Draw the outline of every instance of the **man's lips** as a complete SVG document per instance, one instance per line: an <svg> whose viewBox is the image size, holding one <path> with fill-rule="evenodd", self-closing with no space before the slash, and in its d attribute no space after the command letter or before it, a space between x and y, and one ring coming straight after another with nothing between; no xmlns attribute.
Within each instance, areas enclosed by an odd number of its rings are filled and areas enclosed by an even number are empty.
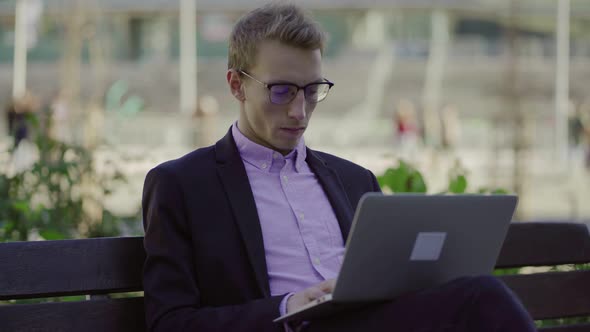
<svg viewBox="0 0 590 332"><path fill-rule="evenodd" d="M281 130L283 130L291 132L297 132L305 130L305 127L281 127Z"/></svg>
<svg viewBox="0 0 590 332"><path fill-rule="evenodd" d="M280 130L283 134L293 138L299 138L304 133L305 129L305 127L281 127Z"/></svg>

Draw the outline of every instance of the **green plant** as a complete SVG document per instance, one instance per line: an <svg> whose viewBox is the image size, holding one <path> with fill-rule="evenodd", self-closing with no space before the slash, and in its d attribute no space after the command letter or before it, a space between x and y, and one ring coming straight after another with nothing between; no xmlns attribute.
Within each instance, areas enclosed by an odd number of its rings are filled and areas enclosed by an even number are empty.
<svg viewBox="0 0 590 332"><path fill-rule="evenodd" d="M39 153L39 159L29 167L11 172L6 166L0 174L0 241L28 240L33 232L37 232L44 239L60 239L81 236L89 237L104 236L113 236L119 233L116 226L117 218L103 208L102 198L110 193L112 186L125 180L121 172L115 170L106 174L98 174L91 151L82 147L57 141L48 135L48 124L40 122L39 117L31 114L26 118L33 134L33 142ZM8 152L13 156L14 148Z"/></svg>
<svg viewBox="0 0 590 332"><path fill-rule="evenodd" d="M377 176L377 180L382 189L386 192L390 191L394 193L427 193L428 186L421 172L414 166L406 161L400 160L397 167L390 167L381 175ZM457 159L454 165L449 171L449 178L446 190L439 194L449 193L458 194L468 193L468 183L467 176L468 172L461 164ZM487 188L483 187L476 190L476 193L504 194L509 193L505 189Z"/></svg>
<svg viewBox="0 0 590 332"><path fill-rule="evenodd" d="M419 193L427 193L427 187L422 175L415 167L408 163L401 160L396 168L388 168L381 176L377 176L377 180L382 189L394 192Z"/></svg>

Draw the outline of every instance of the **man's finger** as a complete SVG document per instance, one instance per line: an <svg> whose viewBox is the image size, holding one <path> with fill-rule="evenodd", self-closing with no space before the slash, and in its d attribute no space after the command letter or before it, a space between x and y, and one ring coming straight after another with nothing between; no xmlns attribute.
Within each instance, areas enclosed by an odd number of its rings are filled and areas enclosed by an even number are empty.
<svg viewBox="0 0 590 332"><path fill-rule="evenodd" d="M319 284L318 286L323 292L330 293L333 291L335 284L335 279L329 279Z"/></svg>
<svg viewBox="0 0 590 332"><path fill-rule="evenodd" d="M308 299L311 301L321 297L327 293L319 287L313 287L308 290L307 295Z"/></svg>

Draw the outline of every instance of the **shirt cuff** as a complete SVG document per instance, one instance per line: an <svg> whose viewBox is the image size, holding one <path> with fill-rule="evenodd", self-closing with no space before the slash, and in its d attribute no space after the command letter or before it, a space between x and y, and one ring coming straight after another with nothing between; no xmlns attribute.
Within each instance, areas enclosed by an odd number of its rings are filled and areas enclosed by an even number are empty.
<svg viewBox="0 0 590 332"><path fill-rule="evenodd" d="M298 332L303 331L303 330L309 323L308 321L304 321L295 325L292 323L283 323L284 328L286 332ZM287 313L287 303L290 297L294 295L294 293L288 293L283 299L280 304L279 309L280 316L286 315Z"/></svg>
<svg viewBox="0 0 590 332"><path fill-rule="evenodd" d="M286 315L287 311L287 303L290 297L294 295L294 293L288 293L283 299L280 304L279 308L279 312L280 316ZM299 329L293 327L288 323L283 323L283 325L285 332L295 332Z"/></svg>
<svg viewBox="0 0 590 332"><path fill-rule="evenodd" d="M287 314L287 303L290 297L294 295L294 293L288 293L283 299L280 303L279 310L280 317L281 316L283 316Z"/></svg>

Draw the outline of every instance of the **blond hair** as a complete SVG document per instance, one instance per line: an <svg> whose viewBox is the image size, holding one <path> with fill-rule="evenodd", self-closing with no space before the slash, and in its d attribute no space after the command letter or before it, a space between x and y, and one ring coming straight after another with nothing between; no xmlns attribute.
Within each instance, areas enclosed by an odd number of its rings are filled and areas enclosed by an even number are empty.
<svg viewBox="0 0 590 332"><path fill-rule="evenodd" d="M255 59L257 51L257 47L261 41L270 40L278 41L287 45L308 50L314 50L318 49L323 52L325 40L325 34L319 24L300 8L292 4L280 3L271 3L252 11L241 17L235 25L230 36L229 42L228 69L248 70L255 65Z"/></svg>

